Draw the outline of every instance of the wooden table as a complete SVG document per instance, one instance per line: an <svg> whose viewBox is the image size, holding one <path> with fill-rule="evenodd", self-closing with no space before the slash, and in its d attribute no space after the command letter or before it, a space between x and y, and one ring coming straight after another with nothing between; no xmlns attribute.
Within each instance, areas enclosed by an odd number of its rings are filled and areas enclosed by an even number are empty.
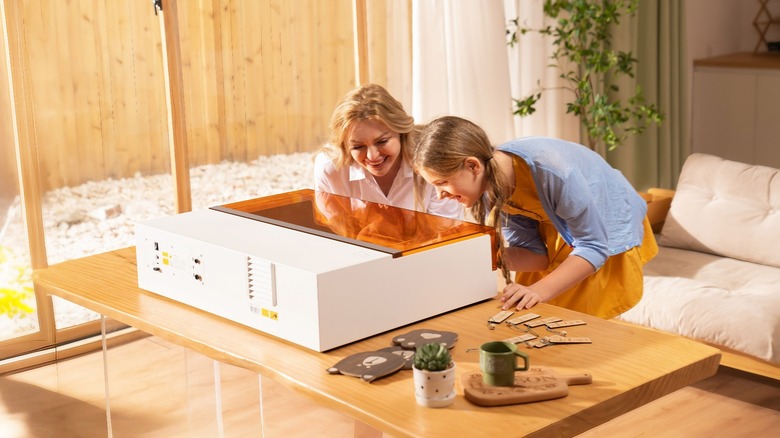
<svg viewBox="0 0 780 438"><path fill-rule="evenodd" d="M448 408L436 409L417 406L414 396L411 371L401 371L368 384L354 377L330 374L325 370L350 354L389 347L393 336L418 328L452 331L460 335L452 353L460 374L479 371L478 351L466 351L488 341L508 338L521 333L503 324L490 331L486 320L499 310L493 299L323 353L313 351L138 288L136 274L135 249L131 247L58 264L34 272L34 282L39 291L63 298L116 320L228 364L239 366L269 377L330 408L343 413L368 426L396 437L462 436L467 433L483 436L570 436L580 433L674 391L715 374L720 360L720 350L680 337L608 321L545 304L537 305L532 311L541 315L584 320L588 325L568 328L569 336L590 337L592 344L552 346L528 350L532 366L549 367L560 373L587 372L593 375L592 385L572 386L567 397L543 402L489 408L476 406L465 399L459 381L456 402ZM378 309L355 309L362 311L382 311Z"/></svg>

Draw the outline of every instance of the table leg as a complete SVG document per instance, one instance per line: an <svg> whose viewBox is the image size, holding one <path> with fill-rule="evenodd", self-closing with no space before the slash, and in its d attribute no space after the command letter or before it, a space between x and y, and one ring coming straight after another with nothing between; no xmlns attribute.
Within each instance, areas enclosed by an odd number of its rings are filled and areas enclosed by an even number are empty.
<svg viewBox="0 0 780 438"><path fill-rule="evenodd" d="M113 438L113 431L111 417L109 382L108 365L108 351L106 335L106 316L101 314L100 316L101 324L101 341L103 365L104 383L104 390L107 431L107 438Z"/></svg>

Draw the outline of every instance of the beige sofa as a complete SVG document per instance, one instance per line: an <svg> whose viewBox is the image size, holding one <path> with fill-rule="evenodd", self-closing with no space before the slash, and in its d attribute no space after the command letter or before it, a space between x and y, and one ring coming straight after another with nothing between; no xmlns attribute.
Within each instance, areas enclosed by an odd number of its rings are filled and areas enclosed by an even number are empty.
<svg viewBox="0 0 780 438"><path fill-rule="evenodd" d="M645 268L645 285L643 298L637 306L620 316L620 320L696 339L721 348L724 352L722 364L780 380L780 170L762 166L748 165L705 154L693 154L685 162L667 215L655 210L669 203L668 192L649 191L654 199L648 214L659 216L655 230L660 249L659 254Z"/></svg>

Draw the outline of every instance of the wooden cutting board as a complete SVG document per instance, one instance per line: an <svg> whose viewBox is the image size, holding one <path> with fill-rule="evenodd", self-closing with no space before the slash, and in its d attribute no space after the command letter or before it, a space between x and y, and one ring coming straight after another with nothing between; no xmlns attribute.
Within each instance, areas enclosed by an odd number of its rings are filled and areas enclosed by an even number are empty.
<svg viewBox="0 0 780 438"><path fill-rule="evenodd" d="M493 386L484 384L481 373L467 373L462 376L465 398L478 406L496 406L534 402L548 400L567 396L569 391L569 385L579 385L593 383L591 374L559 375L549 368L531 367L528 371L516 372L514 385L510 387Z"/></svg>

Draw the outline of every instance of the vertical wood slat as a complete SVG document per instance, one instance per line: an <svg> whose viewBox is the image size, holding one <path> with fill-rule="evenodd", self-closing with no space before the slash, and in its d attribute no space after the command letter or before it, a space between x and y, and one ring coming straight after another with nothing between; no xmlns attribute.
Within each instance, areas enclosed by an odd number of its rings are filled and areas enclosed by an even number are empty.
<svg viewBox="0 0 780 438"><path fill-rule="evenodd" d="M184 105L184 91L182 79L181 52L179 36L177 0L165 0L164 5L165 10L161 13L163 24L161 29L165 35L163 48L166 70L165 75L169 99L169 130L171 165L175 194L175 200L176 212L190 212L192 207L187 144L185 109Z"/></svg>
<svg viewBox="0 0 780 438"><path fill-rule="evenodd" d="M232 26L232 21L236 8L235 4L229 2L219 9L214 21L220 21L219 27L221 46L217 55L221 60L223 70L221 87L218 96L223 115L223 124L219 129L224 131L225 141L219 155L228 160L232 160L231 154L232 150L231 146L236 143L237 118L233 101L236 77L235 73L233 39L234 30ZM201 80L208 82L209 78L202 76ZM214 30L216 36L216 24Z"/></svg>
<svg viewBox="0 0 780 438"><path fill-rule="evenodd" d="M229 30L229 50L226 57L230 62L231 67L228 71L232 72L230 86L230 108L232 116L232 123L228 122L226 128L233 136L229 144L246 145L246 113L244 109L244 101L247 97L244 86L246 77L246 64L244 60L244 45L245 35L241 17L244 11L244 4L239 2L233 2L230 9ZM222 152L232 161L246 161L246 146L237 148L229 148Z"/></svg>
<svg viewBox="0 0 780 438"><path fill-rule="evenodd" d="M134 91L136 111L136 118L139 128L135 130L135 143L137 147L139 160L138 167L139 171L144 174L159 173L159 169L168 170L165 166L158 164L168 144L166 135L168 128L166 118L160 116L167 113L167 103L164 93L156 93L160 86L154 85L165 81L163 77L164 68L161 52L156 50L159 39L162 35L155 23L152 6L147 2L144 14L131 13L129 9L128 14L132 34L133 50ZM122 168L116 170L111 174L116 175L116 171Z"/></svg>
<svg viewBox="0 0 780 438"><path fill-rule="evenodd" d="M122 163L123 169L129 174L141 170L140 160L133 160L130 152L133 136L129 130L135 120L130 115L134 106L131 101L133 89L128 87L132 80L132 75L128 74L130 59L126 48L129 37L126 24L127 12L121 7L125 4L121 2L105 2L103 33L105 40L95 50L101 50L100 56L104 58L101 64L105 79L98 84L103 86L104 93L101 94L101 107L104 112L103 119L108 122L100 128L109 142L103 144L102 152L108 163Z"/></svg>
<svg viewBox="0 0 780 438"><path fill-rule="evenodd" d="M258 70L260 79L273 83L274 65L273 49L270 36L273 30L273 19L271 11L272 7L266 7L259 12L260 16L260 25L258 29L262 35L259 39L260 57L262 60L261 68ZM272 98L274 95L273 90L266 87L261 87L258 91L258 97L262 102L265 129L263 129L258 137L264 144L269 146L275 144L275 134L272 132L276 122L273 115L276 103Z"/></svg>
<svg viewBox="0 0 780 438"><path fill-rule="evenodd" d="M253 30L260 22L263 6L263 2L246 2L242 4L243 11L240 15L240 26L242 30L242 56L245 67L244 74L242 78L242 85L245 95L243 101L243 111L246 129L244 134L245 148L245 161L251 161L263 152L262 146L263 142L261 138L262 132L257 128L262 126L263 113L262 108L264 104L262 96L258 94L259 88L253 78L262 77L262 55L259 50L260 43L258 35L262 35L262 31Z"/></svg>
<svg viewBox="0 0 780 438"><path fill-rule="evenodd" d="M313 38L294 38L308 23L315 21L313 13L316 9L311 1L306 4L306 8L294 14L300 18L295 23L295 27L291 28L292 38L296 44L294 51L294 75L299 85L296 87L298 106L310 109L305 112L300 110L299 114L292 113L293 123L291 127L296 134L291 146L287 149L286 153L295 152L297 148L305 145L311 148L318 145L314 144L304 144L316 135L316 125L313 121L314 97L318 91L312 87L312 81L297 80L300 78L315 78L316 74L313 68L311 53L316 49L313 43Z"/></svg>
<svg viewBox="0 0 780 438"><path fill-rule="evenodd" d="M76 47L71 50L71 64L74 70L72 76L73 97L75 106L79 110L74 118L76 138L75 148L79 167L86 170L89 180L101 179L108 169L101 153L93 153L95 144L100 144L102 140L100 125L101 117L99 106L99 88L92 85L98 81L97 72L97 61L93 53L86 47ZM91 1L81 0L71 8L70 20L78 20L79 26L69 26L69 40L76 41L78 37L88 41L93 41L92 45L96 44L97 40L92 23L96 17Z"/></svg>
<svg viewBox="0 0 780 438"><path fill-rule="evenodd" d="M274 110L268 113L270 118L269 133L273 153L279 153L284 149L279 147L284 142L284 138L278 134L284 130L284 115L281 110L284 106L284 97L287 92L281 67L284 62L284 55L282 48L281 36L283 25L281 22L282 18L280 7L280 0L271 0L269 9L270 11L270 48L268 54L275 57L277 62L271 64L271 75L270 79L280 92L271 92L269 102Z"/></svg>
<svg viewBox="0 0 780 438"><path fill-rule="evenodd" d="M199 163L211 163L220 161L227 155L228 147L227 133L225 128L226 122L224 90L225 84L225 72L222 54L222 46L223 42L221 20L212 17L221 17L221 6L219 0L212 0L210 15L201 14L204 29L206 23L211 22L213 38L202 38L206 45L202 51L209 55L203 62L205 77L215 77L214 82L203 80L206 97L205 101L208 111L204 122L208 128L207 143L203 144L204 149L209 151L206 160L195 161ZM216 139L211 134L216 132ZM206 61L213 58L213 62ZM211 126L215 127L212 131Z"/></svg>
<svg viewBox="0 0 780 438"><path fill-rule="evenodd" d="M69 55L71 42L69 36L68 21L70 6L58 2L51 10L53 15L54 47L55 58L59 67L55 95L58 99L59 105L70 110L52 113L50 121L59 124L61 140L57 141L51 137L47 138L50 142L42 143L46 149L54 148L54 156L60 158L48 165L69 177L63 181L68 185L72 185L75 176L67 172L67 168L80 168L77 154L68 150L68 145L75 146L77 141L75 129L75 115L74 106L72 68ZM38 126L45 129L38 129L42 132L46 132L47 122L44 118ZM40 10L46 10L42 2L40 2ZM48 164L51 159L47 155L45 160ZM36 101L43 101L41 97Z"/></svg>
<svg viewBox="0 0 780 438"><path fill-rule="evenodd" d="M291 2L279 1L279 14L276 22L278 27L277 34L278 51L281 63L277 66L278 70L277 78L283 91L283 95L279 96L281 109L279 129L280 133L286 133L293 134L285 136L279 135L279 139L275 153L284 153L292 147L294 136L293 125L291 114L295 109L293 104L296 100L295 86L296 84L292 75L293 71L294 48L290 36L290 23L292 19L290 11L290 6Z"/></svg>
<svg viewBox="0 0 780 438"><path fill-rule="evenodd" d="M94 12L92 25L95 38L94 56L97 79L95 85L99 91L97 104L100 115L100 121L98 125L101 145L116 143L117 130L116 126L115 113L112 109L114 98L113 89L111 85L110 62L110 52L109 48L107 19L108 15L107 6L104 2L99 2L94 5ZM117 174L121 175L120 167L117 163L116 154L114 148L102 148L101 153L104 163L110 163L117 170Z"/></svg>
<svg viewBox="0 0 780 438"><path fill-rule="evenodd" d="M190 4L179 17L180 33L179 35L181 46L191 48L187 50L182 50L182 73L187 85L186 105L187 123L191 126L204 128L202 129L187 129L188 147L188 156L191 163L214 162L219 161L225 141L221 136L224 132L217 127L223 125L224 115L218 101L221 67L221 59L216 55L222 51L213 46L220 44L218 38L207 38L208 35L219 35L220 14L219 0L203 0ZM198 80L200 76L217 78L214 82Z"/></svg>
<svg viewBox="0 0 780 438"><path fill-rule="evenodd" d="M355 55L355 65L356 69L355 74L356 84L360 85L368 83L369 79L368 75L369 67L368 52L367 15L366 0L353 0L353 24Z"/></svg>

